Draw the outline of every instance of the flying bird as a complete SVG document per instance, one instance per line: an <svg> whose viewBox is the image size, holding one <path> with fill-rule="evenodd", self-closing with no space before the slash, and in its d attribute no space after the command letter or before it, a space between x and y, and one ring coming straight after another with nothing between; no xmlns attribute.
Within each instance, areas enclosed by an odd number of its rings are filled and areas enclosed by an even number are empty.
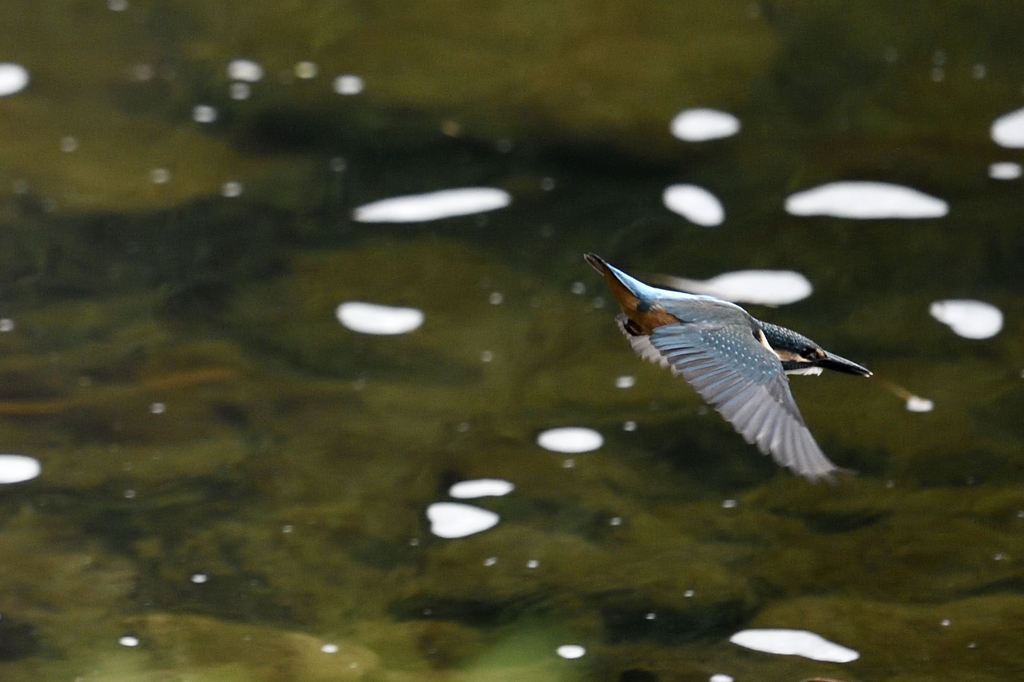
<svg viewBox="0 0 1024 682"><path fill-rule="evenodd" d="M783 466L812 481L832 478L840 469L825 456L808 429L791 392L787 374L819 374L825 369L867 377L873 374L864 367L821 348L817 343L790 329L758 320L737 305L711 296L691 294L651 287L612 266L596 255L586 253L585 260L604 277L623 310L615 319L639 356L667 368L681 376L749 442Z"/></svg>

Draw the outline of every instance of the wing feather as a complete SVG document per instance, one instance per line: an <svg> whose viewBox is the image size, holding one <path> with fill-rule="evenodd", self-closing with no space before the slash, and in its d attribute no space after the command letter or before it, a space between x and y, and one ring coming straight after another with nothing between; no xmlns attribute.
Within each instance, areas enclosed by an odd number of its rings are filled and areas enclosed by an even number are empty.
<svg viewBox="0 0 1024 682"><path fill-rule="evenodd" d="M839 470L821 451L807 427L792 396L786 376L779 358L755 338L753 326L745 325L742 318L723 324L699 323L680 323L659 327L649 336L630 336L625 327L625 316L618 317L620 327L627 335L634 350L641 358L657 363L679 374L747 440L765 454L770 454L776 462L811 480L828 479Z"/></svg>

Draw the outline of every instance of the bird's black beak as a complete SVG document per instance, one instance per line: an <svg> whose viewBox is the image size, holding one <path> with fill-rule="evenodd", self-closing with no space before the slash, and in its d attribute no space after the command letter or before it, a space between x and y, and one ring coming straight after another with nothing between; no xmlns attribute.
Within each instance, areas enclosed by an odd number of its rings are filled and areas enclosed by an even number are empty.
<svg viewBox="0 0 1024 682"><path fill-rule="evenodd" d="M604 260L595 254L591 253L587 253L583 255L587 263L591 265L595 270L603 275L608 271L607 265Z"/></svg>
<svg viewBox="0 0 1024 682"><path fill-rule="evenodd" d="M872 375L872 372L866 368L842 357L824 350L825 358L814 361L814 365L830 370L854 375L867 377Z"/></svg>

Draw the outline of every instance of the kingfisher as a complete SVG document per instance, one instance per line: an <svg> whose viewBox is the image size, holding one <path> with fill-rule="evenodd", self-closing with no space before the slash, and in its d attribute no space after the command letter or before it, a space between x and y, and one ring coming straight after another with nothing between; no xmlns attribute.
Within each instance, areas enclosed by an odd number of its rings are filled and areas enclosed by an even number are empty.
<svg viewBox="0 0 1024 682"><path fill-rule="evenodd" d="M736 304L706 295L697 295L651 287L612 266L595 254L587 253L584 259L604 277L623 311L615 319L638 356L679 374L741 434L748 443L756 445L763 454L772 456L777 463L810 480L830 479L841 470L825 456L807 427L790 390L787 374L819 374L825 369L866 377L872 374L867 368L823 349L817 343L790 329L758 320Z"/></svg>

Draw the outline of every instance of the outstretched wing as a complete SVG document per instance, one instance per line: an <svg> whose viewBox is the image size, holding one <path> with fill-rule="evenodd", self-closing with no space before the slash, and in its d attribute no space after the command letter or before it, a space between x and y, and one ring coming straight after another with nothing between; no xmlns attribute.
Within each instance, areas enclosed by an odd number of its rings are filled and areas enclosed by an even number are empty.
<svg viewBox="0 0 1024 682"><path fill-rule="evenodd" d="M762 453L772 455L776 462L811 480L827 479L840 470L822 452L807 427L792 396L783 367L777 356L757 339L752 328L743 324L681 323L657 327L650 336L628 336L639 357L656 362L679 374L751 444L755 444Z"/></svg>

